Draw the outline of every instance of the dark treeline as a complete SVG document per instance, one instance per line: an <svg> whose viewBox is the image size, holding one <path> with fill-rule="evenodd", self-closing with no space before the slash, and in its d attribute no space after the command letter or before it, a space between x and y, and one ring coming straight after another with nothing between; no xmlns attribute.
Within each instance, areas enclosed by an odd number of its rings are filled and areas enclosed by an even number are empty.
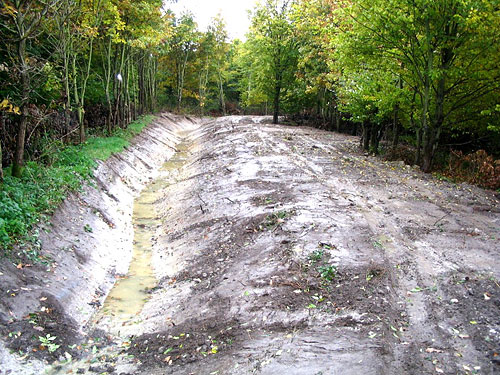
<svg viewBox="0 0 500 375"><path fill-rule="evenodd" d="M111 134L115 128L123 128L140 115L151 112L156 109L158 56L172 29L172 16L161 11L162 1L56 0L1 0L0 32L2 40L0 47L0 134L3 166L12 164L12 174L20 178L26 150L28 159L37 160L56 144L84 142L90 129Z"/></svg>
<svg viewBox="0 0 500 375"><path fill-rule="evenodd" d="M326 128L361 135L361 147L374 155L382 151L393 157L401 157L401 143L411 150L411 162L427 172L432 170L440 150L456 148L471 152L484 147L488 153L498 156L500 139L500 5L498 0L279 0L265 0L251 12L252 23L246 41L229 41L223 18L215 17L207 31L200 32L191 13L176 17L160 1L144 0L43 0L1 0L0 108L0 132L3 166L13 164L12 175L20 176L25 149L30 159L40 157L51 143L83 142L89 132L111 133L144 113L165 109L202 115L241 114L272 114L276 123L282 114L299 120L310 119ZM500 166L490 158L488 163L499 176Z"/></svg>

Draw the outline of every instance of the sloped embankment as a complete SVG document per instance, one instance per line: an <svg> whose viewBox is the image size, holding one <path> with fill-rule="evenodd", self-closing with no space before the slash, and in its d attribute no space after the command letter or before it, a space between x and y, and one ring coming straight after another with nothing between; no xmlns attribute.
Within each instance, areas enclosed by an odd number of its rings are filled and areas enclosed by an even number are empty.
<svg viewBox="0 0 500 375"><path fill-rule="evenodd" d="M153 268L161 280L142 312L133 338L122 346L137 368L124 372L131 374L421 374L498 373L497 349L500 343L499 230L499 202L494 193L468 186L437 181L415 169L396 163L387 163L357 151L358 138L313 129L271 125L266 118L230 117L208 122L190 134L190 158L175 181L165 189L159 204L163 226L153 250Z"/></svg>
<svg viewBox="0 0 500 375"><path fill-rule="evenodd" d="M0 264L0 282L2 293L0 301L0 321L2 329L2 337L8 341L0 344L0 368L6 371L10 368L16 373L21 373L18 361L9 355L5 344L22 356L27 349L40 358L48 354L48 350L40 350L38 336L58 337L53 342L62 345L71 354L71 344L78 343L90 319L103 302L118 276L126 273L131 259L133 238L132 215L134 199L147 183L154 179L163 163L173 155L179 142L178 132L198 127L195 120L165 114L160 116L139 135L124 152L114 155L104 163L100 163L94 174L96 179L84 187L81 193L70 195L57 210L49 224L39 229L43 255L49 259L48 264L40 264L19 268L4 259ZM24 366L26 373L40 373L43 365L35 361L29 366Z"/></svg>

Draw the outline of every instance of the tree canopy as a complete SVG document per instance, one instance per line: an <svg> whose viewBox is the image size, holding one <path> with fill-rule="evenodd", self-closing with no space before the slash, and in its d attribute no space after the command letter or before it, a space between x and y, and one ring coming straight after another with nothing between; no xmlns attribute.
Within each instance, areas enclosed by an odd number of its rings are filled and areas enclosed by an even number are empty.
<svg viewBox="0 0 500 375"><path fill-rule="evenodd" d="M84 142L89 133L102 131L111 134L142 114L164 109L201 114L251 113L272 114L275 124L282 115L314 118L327 128L361 134L365 151L379 153L381 140L394 154L402 138L415 148L415 162L425 171L431 170L442 139L477 143L495 153L500 136L500 40L500 0L263 0L250 12L251 26L244 41L229 40L224 18L215 16L207 30L200 31L192 13L175 15L159 0L1 0L0 5L0 31L2 35L0 70L1 159L5 165L13 164L12 173L20 177L26 149L29 158L37 157L48 138L66 143Z"/></svg>

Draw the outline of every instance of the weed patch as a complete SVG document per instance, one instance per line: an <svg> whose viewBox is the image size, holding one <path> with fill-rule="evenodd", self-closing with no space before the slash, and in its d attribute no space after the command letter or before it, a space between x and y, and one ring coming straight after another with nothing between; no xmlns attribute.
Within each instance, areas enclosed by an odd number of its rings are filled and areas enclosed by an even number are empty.
<svg viewBox="0 0 500 375"><path fill-rule="evenodd" d="M287 218L293 214L290 212L284 211L280 211L271 214L267 216L263 222L259 225L259 230L263 231L265 230L269 230L273 231L279 226L284 223Z"/></svg>
<svg viewBox="0 0 500 375"><path fill-rule="evenodd" d="M85 144L67 146L56 152L51 159L50 165L31 161L26 163L22 178L18 179L11 176L7 168L4 181L0 186L0 257L11 256L32 261L40 260L39 247L36 233L32 228L49 217L70 192L77 191L82 188L82 182L91 178L96 165L96 160L106 160L113 154L121 151L129 145L129 141L153 120L153 116L146 116L129 125L128 129L118 129L111 137L100 137L90 138ZM20 251L16 254L11 254L15 244L20 244Z"/></svg>

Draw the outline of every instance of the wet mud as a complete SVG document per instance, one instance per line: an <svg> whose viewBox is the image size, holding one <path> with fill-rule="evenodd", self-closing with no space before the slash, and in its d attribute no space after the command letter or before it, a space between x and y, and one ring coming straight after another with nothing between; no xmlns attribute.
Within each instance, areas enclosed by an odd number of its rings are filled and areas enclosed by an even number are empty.
<svg viewBox="0 0 500 375"><path fill-rule="evenodd" d="M148 283L129 277L138 295L137 300L124 303L132 316L120 321L118 311L110 314L115 323L103 316L129 294L113 290L105 303L79 331L77 343L64 343L71 360L60 349L52 366L54 373L186 374L490 374L500 373L500 228L499 201L495 193L468 186L439 181L399 162L388 162L360 153L357 138L304 127L274 126L266 117L228 117L177 128L174 132L180 153L166 156L167 164L148 180L143 195L136 195L133 219L136 246L148 255L140 268L150 274ZM68 321L77 318L61 307Z"/></svg>

